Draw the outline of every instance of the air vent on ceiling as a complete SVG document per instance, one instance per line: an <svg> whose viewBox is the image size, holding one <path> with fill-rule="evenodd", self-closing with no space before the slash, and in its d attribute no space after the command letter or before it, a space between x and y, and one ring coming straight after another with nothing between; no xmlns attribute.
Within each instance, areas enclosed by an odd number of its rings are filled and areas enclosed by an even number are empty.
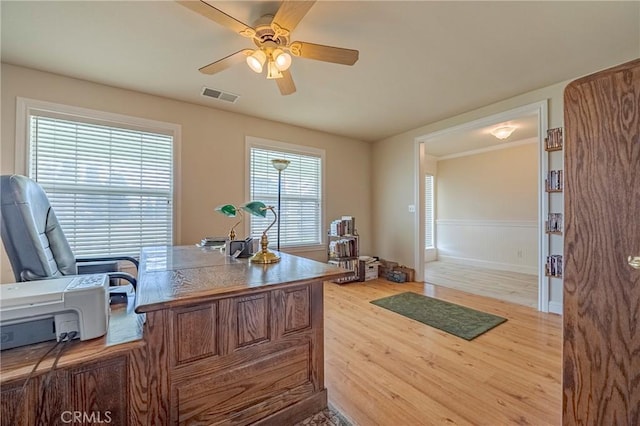
<svg viewBox="0 0 640 426"><path fill-rule="evenodd" d="M220 90L203 87L202 95L205 96L232 103L235 103L240 96L229 92L225 92Z"/></svg>

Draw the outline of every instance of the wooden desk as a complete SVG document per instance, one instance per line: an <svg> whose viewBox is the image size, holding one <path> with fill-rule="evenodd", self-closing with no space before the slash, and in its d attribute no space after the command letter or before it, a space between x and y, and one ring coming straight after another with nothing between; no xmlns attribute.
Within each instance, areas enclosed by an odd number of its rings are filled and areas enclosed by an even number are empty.
<svg viewBox="0 0 640 426"><path fill-rule="evenodd" d="M143 315L146 319L140 338L117 345L109 344L112 332L102 339L74 344L61 360L55 383L56 395L73 394L72 398L54 398L46 419L55 421L62 410L110 411L112 417L119 416L112 424L150 425L234 423L291 424L326 406L323 364L323 281L347 276L350 271L283 253L281 262L271 265L252 265L245 259L232 259L215 250L190 247L146 247L141 255L136 313L130 311L125 314L135 324ZM2 353L2 418L16 407L22 381L37 357L17 361L35 348L19 348ZM37 396L41 380L35 380L28 394ZM50 362L39 369L42 373L50 368ZM112 397L115 392L124 395L125 399ZM29 398L32 412L36 400ZM6 355L15 361L5 364ZM23 424L34 424L33 418Z"/></svg>
<svg viewBox="0 0 640 426"><path fill-rule="evenodd" d="M93 419L109 420L114 425L137 424L130 408L130 385L137 369L135 354L141 352L145 344L143 340L143 316L134 313L134 300L127 305L112 305L107 334L103 337L83 342L77 340L68 343L64 347L55 372L51 373L48 386L43 394L43 385L54 361L56 348L40 365L23 392L23 383L36 363L56 342L51 341L4 351L0 354L0 378L1 402L0 425L57 425L66 424L61 420L71 419L75 411L93 415Z"/></svg>

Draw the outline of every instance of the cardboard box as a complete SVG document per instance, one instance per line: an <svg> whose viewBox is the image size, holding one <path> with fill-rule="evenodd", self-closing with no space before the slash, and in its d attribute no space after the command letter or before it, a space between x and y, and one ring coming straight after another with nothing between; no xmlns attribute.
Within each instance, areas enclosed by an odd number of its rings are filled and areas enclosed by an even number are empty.
<svg viewBox="0 0 640 426"><path fill-rule="evenodd" d="M380 264L378 269L378 273L379 277L383 278L388 279L388 276L389 272L393 270L393 269L399 265L397 264L399 263L390 261L383 259L379 259Z"/></svg>
<svg viewBox="0 0 640 426"><path fill-rule="evenodd" d="M398 262L388 261L384 259L380 259L379 261L382 267L386 268L388 270L392 270L398 266L400 264L396 263Z"/></svg>
<svg viewBox="0 0 640 426"><path fill-rule="evenodd" d="M359 264L359 281L367 281L379 278L378 275L379 262L366 262L360 259Z"/></svg>
<svg viewBox="0 0 640 426"><path fill-rule="evenodd" d="M378 265L367 265L366 267L365 265L364 281L366 281L373 280L378 278Z"/></svg>
<svg viewBox="0 0 640 426"><path fill-rule="evenodd" d="M379 265L378 270L378 274L379 278L382 278L387 279L388 269L382 265Z"/></svg>
<svg viewBox="0 0 640 426"><path fill-rule="evenodd" d="M402 283L406 282L406 274L400 271L394 270L393 271L389 271L387 275L387 279L390 281L398 283Z"/></svg>
<svg viewBox="0 0 640 426"><path fill-rule="evenodd" d="M401 266L394 268L395 271L399 271L404 273L406 276L406 281L413 282L415 281L415 273L414 269L406 267L407 266Z"/></svg>

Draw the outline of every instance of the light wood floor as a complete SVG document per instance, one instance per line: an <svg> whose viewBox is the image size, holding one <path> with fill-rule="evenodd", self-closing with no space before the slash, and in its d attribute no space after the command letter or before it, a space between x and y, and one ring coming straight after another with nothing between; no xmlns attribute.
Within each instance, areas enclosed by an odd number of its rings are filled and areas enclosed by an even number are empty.
<svg viewBox="0 0 640 426"><path fill-rule="evenodd" d="M538 304L538 277L535 275L470 266L449 262L436 261L426 263L425 270L425 281L428 283L460 290L471 293L494 298L526 306L537 308Z"/></svg>
<svg viewBox="0 0 640 426"><path fill-rule="evenodd" d="M540 313L530 308L446 288L419 283L395 284L382 279L368 282L341 285L325 283L325 380L330 402L356 425L414 426L450 424L471 425L557 425L561 423L561 316ZM407 291L416 292L505 317L509 320L470 342L371 304L369 301Z"/></svg>

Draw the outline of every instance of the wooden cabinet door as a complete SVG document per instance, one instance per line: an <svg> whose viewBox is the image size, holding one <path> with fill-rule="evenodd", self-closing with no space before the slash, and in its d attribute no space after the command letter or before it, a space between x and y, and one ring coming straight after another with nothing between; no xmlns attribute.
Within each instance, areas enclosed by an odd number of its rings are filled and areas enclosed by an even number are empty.
<svg viewBox="0 0 640 426"><path fill-rule="evenodd" d="M26 404L31 399L30 395L24 395L33 389L27 389L23 390L22 381L8 386L3 386L0 392L0 425L7 425L20 426L34 424L33 413Z"/></svg>
<svg viewBox="0 0 640 426"><path fill-rule="evenodd" d="M563 421L564 425L640 425L640 272L628 263L628 256L640 256L640 59L632 62L578 80L570 84L565 91L566 172L565 203L566 223L564 253L565 264L564 273Z"/></svg>
<svg viewBox="0 0 640 426"><path fill-rule="evenodd" d="M31 378L26 387L23 388L24 381L17 381L10 384L3 384L0 390L0 425L23 426L32 426L47 425L56 426L64 423L61 419L61 413L68 408L68 378L65 370L59 370L49 375L45 374Z"/></svg>
<svg viewBox="0 0 640 426"><path fill-rule="evenodd" d="M128 355L123 355L94 362L79 367L57 370L51 374L47 372L31 379L24 390L22 381L16 382L1 388L1 396L0 425L25 426L80 424L109 424L124 426L130 424L129 395Z"/></svg>
<svg viewBox="0 0 640 426"><path fill-rule="evenodd" d="M129 392L128 359L126 354L118 357L90 364L77 368L72 369L69 374L70 381L68 390L71 400L72 414L81 419L83 423L95 424L108 423L125 426L129 424ZM73 417L66 413L65 421Z"/></svg>

